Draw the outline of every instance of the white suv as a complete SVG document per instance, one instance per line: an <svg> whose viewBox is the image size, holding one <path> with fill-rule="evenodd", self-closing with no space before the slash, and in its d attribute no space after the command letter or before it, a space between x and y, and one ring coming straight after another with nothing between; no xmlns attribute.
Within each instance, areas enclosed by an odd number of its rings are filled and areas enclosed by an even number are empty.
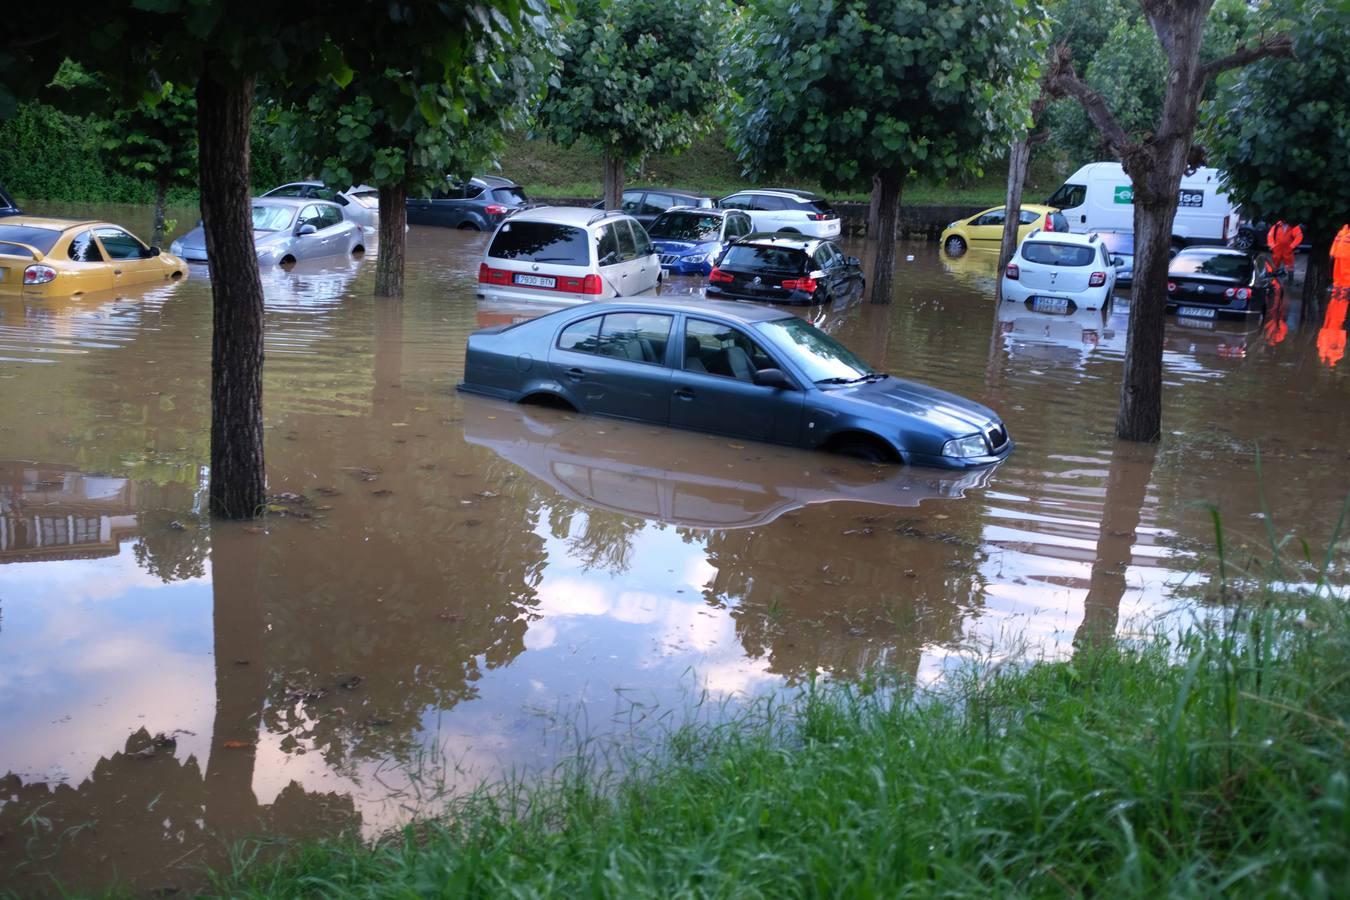
<svg viewBox="0 0 1350 900"><path fill-rule="evenodd" d="M494 233L480 265L478 297L493 300L539 300L560 303L576 303L632 296L654 290L661 278L660 261L643 226L630 216L618 212L566 207L542 207L519 212L502 222Z"/></svg>
<svg viewBox="0 0 1350 900"><path fill-rule="evenodd" d="M1002 296L1004 301L1021 302L1038 311L1068 313L1078 309L1101 309L1107 306L1116 282L1116 270L1109 251L1099 236L1058 232L1045 232L1038 229L1025 238L1002 275Z"/></svg>
<svg viewBox="0 0 1350 900"><path fill-rule="evenodd" d="M841 232L840 219L825 199L813 193L788 189L759 189L739 192L723 199L718 204L720 208L743 210L750 216L756 232L778 232L797 233L819 238L837 239Z"/></svg>

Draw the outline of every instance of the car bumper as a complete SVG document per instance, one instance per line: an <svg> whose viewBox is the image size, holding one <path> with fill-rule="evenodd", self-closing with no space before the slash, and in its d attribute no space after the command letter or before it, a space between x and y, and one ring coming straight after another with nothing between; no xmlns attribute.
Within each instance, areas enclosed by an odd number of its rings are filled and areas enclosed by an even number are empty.
<svg viewBox="0 0 1350 900"><path fill-rule="evenodd" d="M1004 277L1001 282L1002 288L1002 298L1004 302L1014 302L1033 305L1038 297L1053 301L1062 300L1067 302L1070 312L1074 309L1102 309L1109 300L1111 289L1106 286L1081 292L1068 292L1028 287L1021 282Z"/></svg>
<svg viewBox="0 0 1350 900"><path fill-rule="evenodd" d="M531 290L527 288L508 288L480 283L475 297L491 302L528 302L546 304L556 304L576 305L582 303L612 299L603 294L591 295L553 290Z"/></svg>
<svg viewBox="0 0 1350 900"><path fill-rule="evenodd" d="M711 272L712 264L705 260L699 263L686 263L680 259L670 263L662 263L661 267L664 272L669 275L692 276L706 276Z"/></svg>
<svg viewBox="0 0 1350 900"><path fill-rule="evenodd" d="M823 302L814 294L799 290L794 290L787 294L779 295L765 295L727 290L714 285L708 285L705 289L705 298L710 299L744 301L785 305L811 305Z"/></svg>
<svg viewBox="0 0 1350 900"><path fill-rule="evenodd" d="M1015 448L1015 442L1009 438L997 453L985 456L962 458L942 456L912 455L905 461L911 465L961 470L978 469L996 464L1008 458Z"/></svg>

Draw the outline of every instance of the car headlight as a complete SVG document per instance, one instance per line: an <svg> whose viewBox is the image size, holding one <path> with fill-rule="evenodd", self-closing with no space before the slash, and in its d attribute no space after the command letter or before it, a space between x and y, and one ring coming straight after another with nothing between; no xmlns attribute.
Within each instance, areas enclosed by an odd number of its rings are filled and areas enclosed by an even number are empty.
<svg viewBox="0 0 1350 900"><path fill-rule="evenodd" d="M707 254L695 254L683 257L681 261L688 264L695 264L704 262L707 258Z"/></svg>
<svg viewBox="0 0 1350 900"><path fill-rule="evenodd" d="M983 435L975 434L946 442L943 447L942 455L957 458L969 458L987 456L989 452Z"/></svg>
<svg viewBox="0 0 1350 900"><path fill-rule="evenodd" d="M182 256L184 249L181 240L174 240L170 246L170 251L173 255Z"/></svg>
<svg viewBox="0 0 1350 900"><path fill-rule="evenodd" d="M958 223L956 222L951 222L953 223L949 223L946 227L946 231L956 227Z"/></svg>

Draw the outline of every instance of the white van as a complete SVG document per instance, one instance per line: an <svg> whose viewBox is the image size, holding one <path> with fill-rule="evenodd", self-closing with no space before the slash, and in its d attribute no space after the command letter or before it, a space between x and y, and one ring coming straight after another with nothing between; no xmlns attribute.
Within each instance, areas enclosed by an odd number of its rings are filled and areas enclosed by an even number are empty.
<svg viewBox="0 0 1350 900"><path fill-rule="evenodd" d="M1047 205L1059 208L1067 219L1071 232L1084 233L1099 231L1133 231L1134 223L1133 187L1130 179L1119 162L1095 162L1082 166L1046 201ZM1239 215L1222 184L1222 173L1214 168L1199 168L1191 175L1184 175L1180 187L1179 203L1173 226L1173 244L1225 244L1236 231Z"/></svg>

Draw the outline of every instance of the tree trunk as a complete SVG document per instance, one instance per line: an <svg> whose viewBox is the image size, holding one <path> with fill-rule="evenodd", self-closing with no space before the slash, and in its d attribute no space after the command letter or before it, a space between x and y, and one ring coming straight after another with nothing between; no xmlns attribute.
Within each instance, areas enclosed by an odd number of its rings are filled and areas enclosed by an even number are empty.
<svg viewBox="0 0 1350 900"><path fill-rule="evenodd" d="M1302 290L1303 316L1305 321L1320 318L1324 312L1327 293L1330 281L1331 265L1329 255L1334 236L1331 231L1324 234L1320 232L1313 238L1306 261Z"/></svg>
<svg viewBox="0 0 1350 900"><path fill-rule="evenodd" d="M227 67L208 57L197 87L201 208L207 252L210 262L213 312L209 507L213 515L228 518L255 517L265 505L265 481L262 394L263 378L263 299L252 229L250 174L250 131L254 81L252 77L231 78Z"/></svg>
<svg viewBox="0 0 1350 900"><path fill-rule="evenodd" d="M403 297L406 245L406 186L381 185L378 189L379 227L379 244L374 295L382 297Z"/></svg>
<svg viewBox="0 0 1350 900"><path fill-rule="evenodd" d="M875 263L871 274L871 285L870 302L877 304L891 303L895 260L898 218L905 174L905 170L899 166L879 172L879 189Z"/></svg>
<svg viewBox="0 0 1350 900"><path fill-rule="evenodd" d="M879 230L879 219L881 203L881 183L879 175L873 174L872 185L869 201L869 209L865 236L867 240L872 241L876 240Z"/></svg>
<svg viewBox="0 0 1350 900"><path fill-rule="evenodd" d="M1016 139L1010 147L1007 188L1005 202L1005 220L996 279L996 300L1001 301L1002 272L1016 251L1023 189L1026 180L1031 150L1029 135L1023 135Z"/></svg>
<svg viewBox="0 0 1350 900"><path fill-rule="evenodd" d="M609 151L604 154L604 190L603 207L608 210L619 209L622 203L622 195L624 184L624 160L614 157Z"/></svg>
<svg viewBox="0 0 1350 900"><path fill-rule="evenodd" d="M161 247L165 237L165 202L167 190L167 177L161 176L156 178L156 189L152 238L151 247Z"/></svg>

